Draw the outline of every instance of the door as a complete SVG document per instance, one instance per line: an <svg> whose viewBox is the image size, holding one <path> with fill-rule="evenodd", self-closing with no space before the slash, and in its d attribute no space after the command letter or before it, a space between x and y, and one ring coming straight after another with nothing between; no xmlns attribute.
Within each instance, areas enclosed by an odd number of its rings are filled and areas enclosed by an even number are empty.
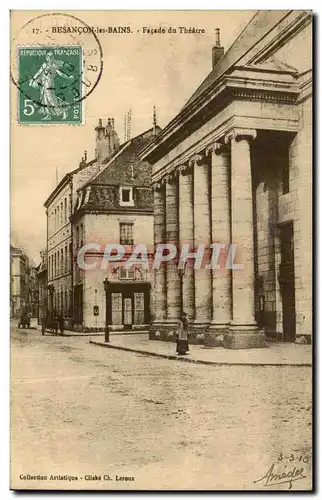
<svg viewBox="0 0 322 500"><path fill-rule="evenodd" d="M295 284L294 261L294 247L293 224L292 222L281 225L280 229L281 243L281 259L279 279L282 298L283 322L283 336L285 342L295 342L296 334L296 320L295 297Z"/></svg>
<svg viewBox="0 0 322 500"><path fill-rule="evenodd" d="M124 328L132 328L132 322L133 324L132 317L132 298L130 297L124 297L123 302L123 306L124 318L123 320Z"/></svg>

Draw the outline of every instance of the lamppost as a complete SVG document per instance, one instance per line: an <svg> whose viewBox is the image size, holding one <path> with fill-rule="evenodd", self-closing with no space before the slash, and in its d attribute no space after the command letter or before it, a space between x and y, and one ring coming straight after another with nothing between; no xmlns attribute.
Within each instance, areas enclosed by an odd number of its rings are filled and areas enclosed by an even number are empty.
<svg viewBox="0 0 322 500"><path fill-rule="evenodd" d="M105 301L106 307L105 326L105 338L104 342L107 343L109 342L109 335L108 316L108 306L107 308L108 302L107 300L108 296L108 289L110 282L107 277L103 282L104 286L106 300Z"/></svg>
<svg viewBox="0 0 322 500"><path fill-rule="evenodd" d="M48 284L48 290L50 298L50 310L52 316L53 314L53 299L54 289L54 285L50 284L49 286Z"/></svg>

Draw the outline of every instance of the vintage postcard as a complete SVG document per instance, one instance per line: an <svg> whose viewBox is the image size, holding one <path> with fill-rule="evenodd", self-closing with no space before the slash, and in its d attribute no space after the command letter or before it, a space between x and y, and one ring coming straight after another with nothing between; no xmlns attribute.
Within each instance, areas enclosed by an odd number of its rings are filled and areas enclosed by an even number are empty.
<svg viewBox="0 0 322 500"><path fill-rule="evenodd" d="M11 243L10 247L11 377L11 488L15 490L205 490L259 491L312 490L312 479L312 12L303 10L227 11L22 11L11 11Z"/></svg>

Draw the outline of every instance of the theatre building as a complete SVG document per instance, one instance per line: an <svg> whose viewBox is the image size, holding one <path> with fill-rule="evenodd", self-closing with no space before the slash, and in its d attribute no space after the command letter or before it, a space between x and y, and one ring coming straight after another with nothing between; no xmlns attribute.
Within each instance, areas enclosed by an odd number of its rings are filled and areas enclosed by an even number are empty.
<svg viewBox="0 0 322 500"><path fill-rule="evenodd" d="M312 30L312 15L306 11L260 11L252 19L225 54L220 42L218 29L212 55L212 70L179 113L142 152L142 158L153 164L154 218L154 243L173 243L180 248L188 242L195 251L202 244L218 243L238 245L234 262L242 266L241 270L194 268L189 264L181 273L170 260L155 271L154 320L150 330L150 339L170 340L182 309L189 315L192 340L210 346L223 345L229 349L264 347L268 341L311 342L312 328Z"/></svg>

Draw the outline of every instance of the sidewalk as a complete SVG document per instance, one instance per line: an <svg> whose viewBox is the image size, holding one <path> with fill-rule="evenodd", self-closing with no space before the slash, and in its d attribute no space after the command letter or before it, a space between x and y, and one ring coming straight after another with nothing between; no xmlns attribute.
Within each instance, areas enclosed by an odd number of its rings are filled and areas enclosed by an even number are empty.
<svg viewBox="0 0 322 500"><path fill-rule="evenodd" d="M101 339L89 340L90 343L102 347L134 352L146 355L170 359L175 359L179 361L197 363L211 365L239 365L286 366L312 366L312 346L289 343L267 343L267 348L257 349L234 350L226 349L222 347L208 348L198 345L190 345L190 354L186 356L177 356L175 343L150 340L147 334L119 335L112 337L109 343L104 343Z"/></svg>

